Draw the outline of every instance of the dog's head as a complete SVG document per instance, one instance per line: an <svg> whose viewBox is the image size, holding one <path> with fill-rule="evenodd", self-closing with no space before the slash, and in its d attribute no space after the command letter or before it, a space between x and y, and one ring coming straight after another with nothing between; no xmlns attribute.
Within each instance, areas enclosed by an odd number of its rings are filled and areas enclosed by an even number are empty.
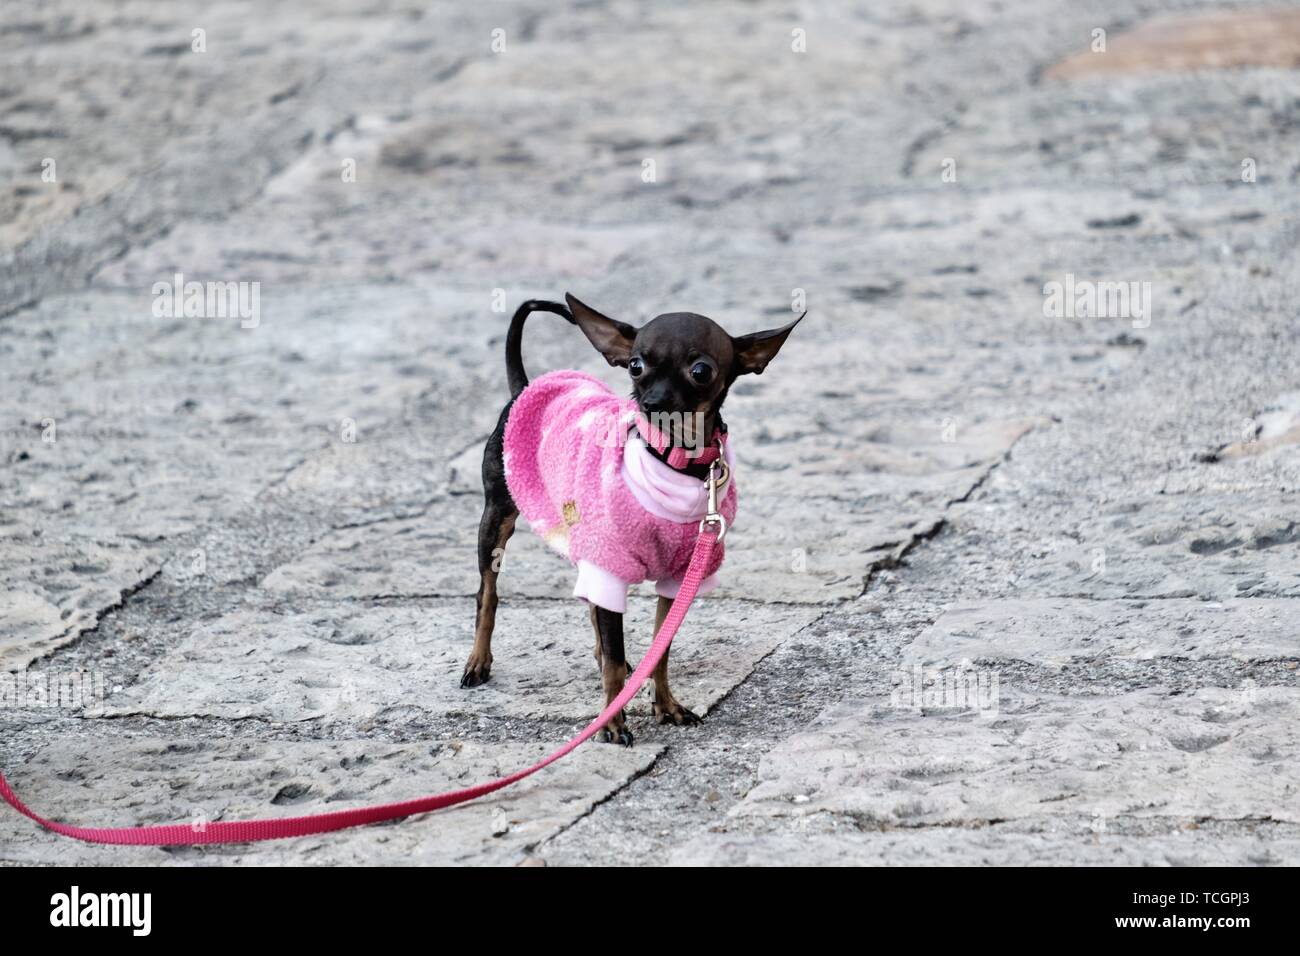
<svg viewBox="0 0 1300 956"><path fill-rule="evenodd" d="M580 329L611 365L627 368L632 381L633 396L644 414L671 438L674 445L696 447L712 433L730 386L740 374L761 374L803 316L780 328L734 337L710 318L693 313L670 313L657 316L639 329L601 314L567 293L565 298Z"/></svg>

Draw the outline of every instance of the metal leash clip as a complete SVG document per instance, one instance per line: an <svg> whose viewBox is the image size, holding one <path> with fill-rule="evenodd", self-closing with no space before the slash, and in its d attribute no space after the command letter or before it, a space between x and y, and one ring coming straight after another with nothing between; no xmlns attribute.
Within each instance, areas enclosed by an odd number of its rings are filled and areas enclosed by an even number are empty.
<svg viewBox="0 0 1300 956"><path fill-rule="evenodd" d="M717 542L721 543L727 533L728 527L725 519L719 510L719 488L725 486L730 476L729 468L724 458L724 448L719 440L719 457L709 465L709 474L706 480L707 496L707 513L700 523L699 530L702 534L708 525L715 523L718 529ZM717 471L721 465L721 476Z"/></svg>

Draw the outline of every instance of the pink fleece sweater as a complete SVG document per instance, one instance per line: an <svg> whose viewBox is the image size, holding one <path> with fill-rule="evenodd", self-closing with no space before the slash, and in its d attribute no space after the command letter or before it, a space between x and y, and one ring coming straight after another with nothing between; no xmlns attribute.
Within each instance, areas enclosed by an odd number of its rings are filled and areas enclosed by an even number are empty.
<svg viewBox="0 0 1300 956"><path fill-rule="evenodd" d="M655 579L657 594L675 598L698 535L698 524L708 510L705 482L673 469L653 455L632 426L636 413L635 400L619 398L606 384L585 373L563 369L539 377L522 391L511 408L504 434L504 466L509 490L523 517L548 545L569 559L579 570L574 594L610 611L624 612L629 585ZM722 492L720 510L730 526L736 512L736 483L729 480ZM724 556L724 546L718 545L700 593L711 589ZM724 439L724 455L734 474L730 446Z"/></svg>

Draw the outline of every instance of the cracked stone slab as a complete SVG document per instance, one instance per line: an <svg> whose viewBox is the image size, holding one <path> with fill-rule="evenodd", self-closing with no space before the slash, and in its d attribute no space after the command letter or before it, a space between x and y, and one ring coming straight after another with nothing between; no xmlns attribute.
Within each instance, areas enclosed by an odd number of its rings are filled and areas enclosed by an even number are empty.
<svg viewBox="0 0 1300 956"><path fill-rule="evenodd" d="M1199 598L1221 600L1249 597L1300 597L1300 510L1293 501L1274 495L1219 494L1155 495L1115 502L1075 520L1067 530L1072 540L1041 555L1025 555L1015 568L1015 586L1019 591L1041 595L1098 598Z"/></svg>
<svg viewBox="0 0 1300 956"><path fill-rule="evenodd" d="M88 275L193 218L214 223L245 205L256 205L265 187L355 101L328 86L327 63L339 70L394 33L392 23L333 0L322 3L305 42L300 17L272 10L253 25L238 4L178 4L163 10L134 0L109 11L62 3L23 4L13 31L0 38L0 83L21 144L0 146L0 237L15 267L0 273L0 310L83 284ZM383 58L387 69L414 73L412 62L423 65L422 83L452 60L445 49L404 50L390 43ZM219 126L183 121L205 111L240 115L244 135L233 138ZM32 157L58 157L58 180L32 189ZM191 49L191 32L200 18L214 48L200 55ZM171 102L177 112L161 119L149 103ZM147 145L150 137L165 136L169 147L162 154ZM60 52L59 68L45 69L51 49ZM210 162L215 151L228 156L228 164Z"/></svg>
<svg viewBox="0 0 1300 956"><path fill-rule="evenodd" d="M401 340L428 303L412 290L337 288L289 296L267 289L261 326L243 330L237 320L154 318L148 284L138 289L79 294L41 304L26 322L0 322L0 350L19 387L0 395L0 549L0 586L29 596L11 599L0 621L0 668L18 668L76 637L162 565L188 555L170 543L250 507L261 491L311 453L336 445L344 477L314 485L295 479L281 493L303 508L309 499L325 508L375 508L366 491L383 465L368 438L407 399L426 389L428 379L461 367L454 355L413 356ZM382 486L383 497L421 499L420 489L390 481ZM350 318L359 309L377 314L361 335ZM397 444L419 463L422 446L406 435ZM359 441L345 443L338 426L345 420L357 426ZM459 427L449 418L442 431L424 430L431 443ZM59 354L59 372L47 372L51 351ZM212 554L213 572L223 567L222 555ZM389 374L375 376L373 363L385 364Z"/></svg>
<svg viewBox="0 0 1300 956"><path fill-rule="evenodd" d="M1260 836L1210 836L1182 828L1161 836L1136 836L1118 833L1011 833L1000 827L982 827L968 830L943 827L901 832L863 832L842 829L832 833L699 833L672 851L668 864L675 866L1018 866L1030 865L1145 866L1227 866L1294 865L1300 858L1300 840L1265 839Z"/></svg>
<svg viewBox="0 0 1300 956"><path fill-rule="evenodd" d="M774 431L746 457L749 479L737 468L742 498L720 593L741 596L760 593L772 600L809 602L851 599L860 595L864 576L874 562L898 556L942 522L948 505L969 495L1023 435L1036 425L1036 420L990 420L948 429L942 420L924 423L883 417L865 424L866 434L855 441L805 433L803 422L777 442Z"/></svg>
<svg viewBox="0 0 1300 956"><path fill-rule="evenodd" d="M1142 601L1105 601L1041 599L962 603L947 608L941 617L903 651L904 665L947 666L966 661L1016 660L1056 668L1078 659L1113 658L1144 660L1168 657L1195 660L1226 658L1248 661L1300 658L1300 610L1292 599L1253 599L1207 602L1192 600Z"/></svg>
<svg viewBox="0 0 1300 956"><path fill-rule="evenodd" d="M594 634L585 604L576 601L501 603L493 645L494 661L490 683L464 690L458 684L472 641L473 606L471 601L430 602L419 606L320 604L298 611L239 610L194 627L175 648L145 670L139 681L108 699L105 713L177 717L195 715L231 718L254 717L273 721L372 720L405 710L583 721L595 716L603 700L593 652ZM685 705L703 715L744 678L766 654L817 616L816 609L704 598L694 606L673 646L671 674L674 690ZM628 655L635 662L650 640L655 602L631 604L627 621ZM651 715L646 690L628 708L634 723Z"/></svg>
<svg viewBox="0 0 1300 956"><path fill-rule="evenodd" d="M157 551L120 538L96 541L40 534L20 523L0 527L0 553L4 555L0 578L0 671L16 671L74 640L81 633L96 626L102 611L119 603L121 596L149 579L158 569Z"/></svg>
<svg viewBox="0 0 1300 956"><path fill-rule="evenodd" d="M1242 689L1205 688L1183 695L1152 689L1105 697L1024 697L1012 703L1004 698L998 715L985 718L952 710L914 713L907 698L843 703L827 709L808 729L781 742L761 761L758 783L731 813L776 818L829 814L848 816L862 824L884 828L973 823L1061 816L1259 819L1300 822L1300 688L1251 687Z"/></svg>
<svg viewBox="0 0 1300 956"><path fill-rule="evenodd" d="M728 540L728 550L718 594L745 599L761 593L767 600L814 603L857 597L871 560L897 554L938 525L949 502L967 496L1035 421L980 421L963 428L880 419L868 425L869 434L863 442L808 433L803 422L780 421L768 418L759 440L738 450L737 480L741 491L740 513ZM439 500L419 517L338 530L266 576L262 586L276 591L353 598L398 596L474 594L479 586L474 554L481 499L477 494L461 493ZM549 553L522 525L504 552L500 585L503 594L517 593L535 597L562 597L571 594L574 573L568 564ZM466 493L474 486L466 476L476 449L459 453L448 466L447 488Z"/></svg>
<svg viewBox="0 0 1300 956"><path fill-rule="evenodd" d="M534 763L553 748L549 743L481 743L453 740L398 744L363 741L316 742L81 738L47 744L10 776L11 783L28 804L51 819L93 826L149 825L202 820L216 821L299 815L413 798L488 780ZM147 865L181 862L215 864L514 864L652 765L662 748L651 746L624 748L592 743L524 781L474 802L388 824L317 836L255 844L172 849L88 846L44 831L6 807L0 815L0 861L33 864L85 863Z"/></svg>

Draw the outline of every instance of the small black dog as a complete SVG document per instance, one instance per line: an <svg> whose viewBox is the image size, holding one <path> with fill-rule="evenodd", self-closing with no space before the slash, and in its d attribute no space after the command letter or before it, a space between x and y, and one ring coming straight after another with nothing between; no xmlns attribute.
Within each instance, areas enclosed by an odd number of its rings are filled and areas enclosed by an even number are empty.
<svg viewBox="0 0 1300 956"><path fill-rule="evenodd" d="M492 662L491 637L496 617L498 564L523 506L525 516L544 538L578 565L580 582L574 592L589 599L607 704L622 690L628 671L624 649L622 613L628 584L659 577L656 633L667 615L698 525L709 461L728 454L720 411L731 385L740 374L763 372L803 316L784 327L734 338L708 317L690 312L659 315L639 329L609 318L566 294L567 306L537 299L523 303L512 318L506 341L506 368L511 397L485 447L482 471L486 499L478 536L479 587L474 644L460 684L469 688L488 680ZM532 311L547 311L576 324L611 365L629 368L635 405L617 398L595 379L576 372L553 372L530 385L520 357L524 321ZM637 428L614 453L588 439L594 407L610 408ZM695 724L700 719L678 702L669 688L666 654L654 673L654 714L660 723ZM595 562L575 558L600 554L612 529L637 542L631 560ZM602 739L632 745L621 713L606 726ZM540 499L534 489L543 484L560 495L555 507ZM734 516L735 487L728 483L722 513ZM588 477L596 474L617 487L598 494ZM572 410L582 413L577 424L564 433L560 420ZM577 478L557 475L556 461L573 462ZM515 450L521 443L541 449L535 457ZM687 502L681 513L672 510L674 502ZM669 428L659 429L650 422L669 422Z"/></svg>

